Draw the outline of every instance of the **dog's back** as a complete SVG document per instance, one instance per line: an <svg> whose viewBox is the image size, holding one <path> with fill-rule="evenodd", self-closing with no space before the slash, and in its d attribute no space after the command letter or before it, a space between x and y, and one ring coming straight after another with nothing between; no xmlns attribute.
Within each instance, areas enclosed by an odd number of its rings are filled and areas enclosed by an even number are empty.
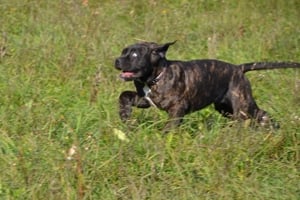
<svg viewBox="0 0 300 200"><path fill-rule="evenodd" d="M176 104L185 103L188 111L187 112L198 110L210 104L218 101L227 91L232 78L232 74L241 72L241 70L233 65L222 61L206 59L208 60L177 61L168 61L166 72L159 83L155 86L151 96L159 104L167 99L172 102L175 98ZM159 90L159 95L155 94L155 90ZM168 105L174 104L170 102ZM159 96L160 98L156 100Z"/></svg>

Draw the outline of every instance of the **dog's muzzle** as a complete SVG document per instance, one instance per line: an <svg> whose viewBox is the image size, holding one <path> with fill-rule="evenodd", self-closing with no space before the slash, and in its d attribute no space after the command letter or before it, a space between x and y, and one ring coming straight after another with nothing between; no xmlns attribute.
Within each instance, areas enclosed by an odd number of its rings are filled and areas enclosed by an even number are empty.
<svg viewBox="0 0 300 200"><path fill-rule="evenodd" d="M137 72L124 70L122 67L122 60L121 62L120 58L117 58L115 61L115 68L122 71L121 75L120 73L120 78L126 81L131 81L136 79L139 78L139 74Z"/></svg>
<svg viewBox="0 0 300 200"><path fill-rule="evenodd" d="M119 70L123 70L121 68L121 62L119 58L118 57L115 61L115 68Z"/></svg>

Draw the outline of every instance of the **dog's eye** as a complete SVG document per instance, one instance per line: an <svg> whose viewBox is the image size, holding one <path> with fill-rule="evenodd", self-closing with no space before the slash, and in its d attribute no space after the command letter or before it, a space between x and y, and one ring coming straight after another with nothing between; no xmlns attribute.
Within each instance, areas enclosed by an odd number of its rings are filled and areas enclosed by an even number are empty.
<svg viewBox="0 0 300 200"><path fill-rule="evenodd" d="M131 57L137 57L139 55L135 52L134 51L131 55L133 56Z"/></svg>

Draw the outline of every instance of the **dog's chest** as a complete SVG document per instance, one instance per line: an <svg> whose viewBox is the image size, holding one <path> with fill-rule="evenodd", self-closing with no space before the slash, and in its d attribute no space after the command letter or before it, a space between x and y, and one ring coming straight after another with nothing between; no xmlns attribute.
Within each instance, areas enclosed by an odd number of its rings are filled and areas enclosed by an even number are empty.
<svg viewBox="0 0 300 200"><path fill-rule="evenodd" d="M143 88L143 90L145 94L144 98L152 105L150 106L157 107L156 105L152 100L149 95L151 94L151 90L146 84Z"/></svg>

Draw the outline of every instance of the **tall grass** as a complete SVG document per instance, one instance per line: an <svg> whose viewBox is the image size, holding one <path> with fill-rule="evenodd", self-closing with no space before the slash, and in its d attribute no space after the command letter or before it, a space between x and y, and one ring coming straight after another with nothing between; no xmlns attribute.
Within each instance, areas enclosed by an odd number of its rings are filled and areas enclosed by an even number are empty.
<svg viewBox="0 0 300 200"><path fill-rule="evenodd" d="M281 128L277 131L250 127L245 123L232 122L223 118L210 107L186 117L182 126L166 136L160 132L167 119L166 114L153 108L146 110L134 110L130 126L125 125L119 120L117 103L120 92L126 89L133 89L132 84L121 82L113 66L114 60L124 46L142 40L161 42L179 40L168 52L168 59L216 58L235 63L258 61L300 61L300 4L298 0L250 1L179 1L129 1L90 1L71 0L65 1L1 0L0 8L0 199L188 199L298 199L300 195L299 171L300 151L299 143L300 127L300 71L296 69L252 72L247 75L252 83L254 94L259 104L281 123Z"/></svg>

